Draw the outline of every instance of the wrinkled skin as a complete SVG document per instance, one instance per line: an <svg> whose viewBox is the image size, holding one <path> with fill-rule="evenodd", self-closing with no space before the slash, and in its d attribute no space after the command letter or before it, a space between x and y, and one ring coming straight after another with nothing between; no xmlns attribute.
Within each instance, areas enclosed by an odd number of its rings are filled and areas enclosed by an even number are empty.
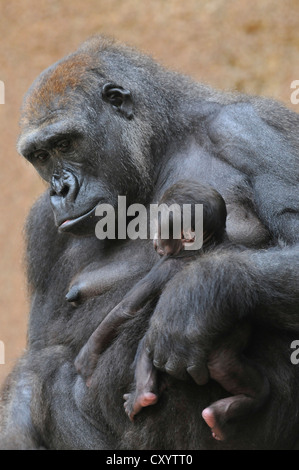
<svg viewBox="0 0 299 470"><path fill-rule="evenodd" d="M261 449L296 448L299 410L297 393L299 382L297 369L290 361L290 344L298 335L299 254L298 151L298 115L271 101L244 96L223 94L162 69L142 54L100 38L94 38L81 46L77 52L46 70L35 82L25 97L18 148L49 184L49 189L33 208L27 223L27 253L31 308L28 336L28 350L10 375L2 394L1 448L94 449ZM234 254L223 251L202 258L171 279L157 303L150 302L137 315L122 326L115 340L100 357L89 389L77 373L74 364L75 358L99 323L137 282L149 271L157 259L149 240L98 240L94 235L96 219L94 209L98 202L117 204L117 195L127 195L127 202L151 203L157 201L168 187L179 179L192 179L213 185L224 197L228 210L228 234L233 242L246 243L246 219L258 217L269 237L268 248L261 250L258 241ZM270 398L263 408L240 422L236 436L227 442L215 441L201 415L202 409L227 395L212 379L204 386L197 385L198 374L221 337L231 331L239 320L247 317L254 326L250 345L246 353L269 379ZM132 364L138 343L143 337L164 388L159 403L141 411L132 424L126 417L122 397L133 380ZM115 277L114 284L100 295L75 307L66 302L65 296L74 277L92 266L97 270L102 267ZM125 270L117 269L122 261Z"/></svg>

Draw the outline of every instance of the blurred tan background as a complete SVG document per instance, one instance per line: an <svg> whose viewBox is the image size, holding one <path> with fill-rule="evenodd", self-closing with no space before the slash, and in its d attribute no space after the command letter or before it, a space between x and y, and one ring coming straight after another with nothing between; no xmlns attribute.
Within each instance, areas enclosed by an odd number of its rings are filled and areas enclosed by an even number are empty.
<svg viewBox="0 0 299 470"><path fill-rule="evenodd" d="M26 295L26 285L22 261L24 248L22 230L26 215L33 202L42 191L44 185L32 168L16 154L15 145L18 133L18 116L23 94L36 76L46 67L74 49L89 36L96 33L104 33L142 49L167 66L191 75L195 78L222 89L233 89L277 98L293 109L298 110L290 102L290 83L299 77L299 4L298 0L172 0L76 0L0 0L0 31L1 35L0 78L5 84L5 104L0 104L0 250L0 340L5 343L5 365L0 365L0 384L24 349L26 340L26 327L29 307Z"/></svg>

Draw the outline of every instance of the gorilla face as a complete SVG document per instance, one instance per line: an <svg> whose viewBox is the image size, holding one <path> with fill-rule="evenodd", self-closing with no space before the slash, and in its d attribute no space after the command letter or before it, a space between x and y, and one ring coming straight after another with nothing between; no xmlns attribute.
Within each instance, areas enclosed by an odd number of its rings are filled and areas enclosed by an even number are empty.
<svg viewBox="0 0 299 470"><path fill-rule="evenodd" d="M40 95L35 92L29 93L25 100L23 119L23 131L19 139L18 150L35 168L44 180L50 184L50 199L58 231L76 234L88 234L94 231L96 206L100 203L108 203L116 207L118 194L126 196L128 201L144 202L152 185L148 183L152 178L147 150L150 146L146 139L142 139L142 148L136 144L136 133L138 133L138 122L133 113L134 106L130 91L119 85L109 82L104 83L98 93L98 83L96 92L87 97L78 89L74 92L65 90L62 98L45 106L45 98L41 101L40 96L53 78L53 73L50 68L40 79ZM40 106L37 118L32 119L32 107ZM30 120L26 117L30 113Z"/></svg>
<svg viewBox="0 0 299 470"><path fill-rule="evenodd" d="M66 119L59 120L44 127L35 128L31 133L21 137L19 147L21 152L34 166L43 179L50 183L50 199L56 222L59 231L68 231L76 233L88 228L92 228L94 209L99 202L104 201L114 202L106 180L105 160L97 167L93 164L94 160L100 161L97 150L88 136L84 134L84 129L75 122L68 122L66 127Z"/></svg>

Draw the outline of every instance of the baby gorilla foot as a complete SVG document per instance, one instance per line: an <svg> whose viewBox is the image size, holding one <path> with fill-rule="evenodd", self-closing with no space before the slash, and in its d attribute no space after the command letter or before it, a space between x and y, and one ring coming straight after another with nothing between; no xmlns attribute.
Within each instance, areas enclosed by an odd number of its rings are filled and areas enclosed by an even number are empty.
<svg viewBox="0 0 299 470"><path fill-rule="evenodd" d="M263 402L244 394L239 394L224 398L213 403L210 406L203 410L202 415L203 418L211 429L213 437L217 440L232 439L238 431L238 422L250 414L256 411L260 407Z"/></svg>
<svg viewBox="0 0 299 470"><path fill-rule="evenodd" d="M154 405L158 400L158 396L150 391L144 391L140 392L136 391L125 395L123 397L125 401L124 406L125 410L131 421L134 421L134 416L140 412L143 407Z"/></svg>
<svg viewBox="0 0 299 470"><path fill-rule="evenodd" d="M204 409L202 413L203 418L207 424L211 429L213 438L221 441L225 439L225 437L221 428L221 424L218 419L217 421L217 416L215 412L212 407L207 407L209 408Z"/></svg>

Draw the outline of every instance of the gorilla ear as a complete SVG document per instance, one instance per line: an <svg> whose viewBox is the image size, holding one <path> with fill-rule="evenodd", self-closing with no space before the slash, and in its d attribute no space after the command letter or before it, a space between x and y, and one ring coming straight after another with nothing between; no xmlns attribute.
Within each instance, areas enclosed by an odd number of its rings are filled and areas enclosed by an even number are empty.
<svg viewBox="0 0 299 470"><path fill-rule="evenodd" d="M113 83L106 83L102 88L102 96L104 100L112 105L116 109L120 112L128 119L133 119L133 105L131 96L131 92L125 89L124 88Z"/></svg>

